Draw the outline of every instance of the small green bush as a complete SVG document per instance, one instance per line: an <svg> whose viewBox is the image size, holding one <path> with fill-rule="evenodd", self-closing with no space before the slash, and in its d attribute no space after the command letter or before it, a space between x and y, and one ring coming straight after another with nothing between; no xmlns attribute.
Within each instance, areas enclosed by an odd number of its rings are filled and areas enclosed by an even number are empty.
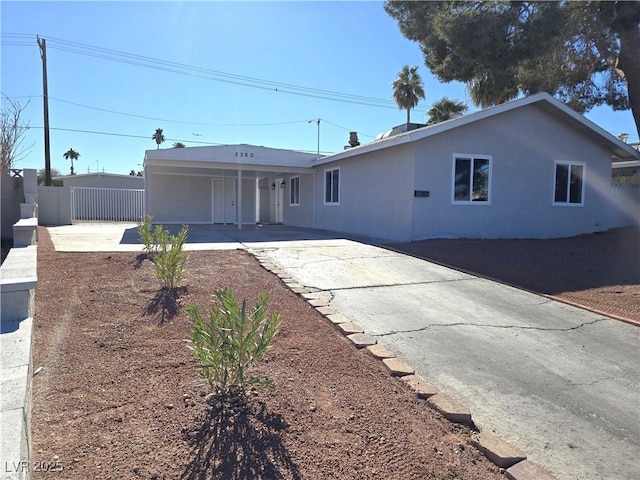
<svg viewBox="0 0 640 480"><path fill-rule="evenodd" d="M155 265L153 274L162 281L163 287L171 291L175 290L186 277L188 273L186 266L189 256L188 252L183 251L183 247L187 237L188 227L183 225L179 233L175 236L169 235L168 231L162 227L156 226L153 236L157 244L157 252L153 255L152 259Z"/></svg>
<svg viewBox="0 0 640 480"><path fill-rule="evenodd" d="M247 313L245 300L239 307L234 291L223 290L215 293L218 305L208 311L207 317L201 316L198 305L192 302L187 308L187 314L194 323L190 336L190 348L199 362L203 375L217 395L246 397L246 385L273 385L266 377L247 377L247 370L266 354L280 326L280 314L276 312L267 318L268 295L264 292L252 311Z"/></svg>
<svg viewBox="0 0 640 480"><path fill-rule="evenodd" d="M140 239L144 246L143 251L150 255L156 251L156 243L154 240L154 235L152 229L152 215L148 214L138 223L137 227Z"/></svg>

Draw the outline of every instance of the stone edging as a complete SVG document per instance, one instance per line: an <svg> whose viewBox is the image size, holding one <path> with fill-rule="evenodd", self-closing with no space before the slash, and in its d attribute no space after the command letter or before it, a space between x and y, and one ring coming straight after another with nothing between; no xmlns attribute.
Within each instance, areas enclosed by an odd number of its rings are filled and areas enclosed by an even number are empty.
<svg viewBox="0 0 640 480"><path fill-rule="evenodd" d="M375 338L365 333L363 328L346 317L330 306L330 302L321 296L320 292L316 292L298 283L288 273L277 266L267 256L257 251L249 251L265 269L278 276L289 289L306 300L314 309L330 322L358 348L366 348L369 353L383 362L391 376L400 378L420 398L425 400L429 406L451 422L474 426L470 410L455 399L441 392L427 381L416 374L413 368L400 359L384 345L378 344ZM507 480L556 480L547 471L540 466L529 461L524 453L490 433L480 432L471 441L472 445L494 464L504 470Z"/></svg>

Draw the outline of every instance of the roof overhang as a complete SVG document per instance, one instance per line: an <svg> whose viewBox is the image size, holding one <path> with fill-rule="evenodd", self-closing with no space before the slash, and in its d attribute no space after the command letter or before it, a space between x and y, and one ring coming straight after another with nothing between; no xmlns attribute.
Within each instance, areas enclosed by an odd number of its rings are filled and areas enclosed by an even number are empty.
<svg viewBox="0 0 640 480"><path fill-rule="evenodd" d="M380 140L320 158L313 162L313 165L320 165L412 142L433 136L498 115L515 109L533 105L558 118L574 129L579 131L604 148L610 151L613 157L618 161L640 160L640 152L623 142L580 114L574 111L563 103L547 93L541 93L483 110L431 126L422 128Z"/></svg>

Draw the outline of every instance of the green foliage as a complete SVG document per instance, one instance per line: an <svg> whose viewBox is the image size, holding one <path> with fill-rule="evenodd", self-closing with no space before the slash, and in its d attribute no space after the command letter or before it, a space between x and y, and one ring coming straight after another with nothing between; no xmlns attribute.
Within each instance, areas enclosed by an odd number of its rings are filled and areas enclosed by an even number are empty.
<svg viewBox="0 0 640 480"><path fill-rule="evenodd" d="M405 38L418 42L428 68L444 83L454 80L467 83L471 98L477 106L485 107L505 102L523 94L528 95L544 91L555 96L580 113L598 105L607 104L618 110L631 108L636 124L640 129L640 63L636 54L640 49L640 2L541 2L477 1L445 2L385 1L385 11L396 20Z"/></svg>
<svg viewBox="0 0 640 480"><path fill-rule="evenodd" d="M143 251L148 254L152 254L156 252L157 248L157 243L154 239L152 228L152 215L147 214L138 224L137 227L140 239L144 246Z"/></svg>
<svg viewBox="0 0 640 480"><path fill-rule="evenodd" d="M446 97L444 97L433 104L431 108L427 112L428 120L426 125L432 125L452 119L457 115L463 114L467 110L467 106L459 100L452 100Z"/></svg>
<svg viewBox="0 0 640 480"><path fill-rule="evenodd" d="M393 92L393 96L396 103L400 109L407 110L407 124L410 123L410 110L418 104L419 100L425 98L425 94L421 77L417 72L418 66L411 67L404 65L402 69L398 74L396 79L391 85Z"/></svg>
<svg viewBox="0 0 640 480"><path fill-rule="evenodd" d="M268 295L264 292L251 312L247 312L245 300L239 307L234 291L224 290L215 293L217 304L214 309L209 310L206 317L201 316L197 303L190 304L187 308L187 314L194 323L190 336L190 348L199 362L203 375L218 396L245 396L246 386L255 384L272 385L267 378L247 376L247 370L265 355L280 327L280 315L276 312L267 318Z"/></svg>
<svg viewBox="0 0 640 480"><path fill-rule="evenodd" d="M154 270L154 275L162 281L163 287L171 291L176 289L188 274L186 266L190 254L182 250L187 237L188 230L187 226L183 226L177 236L170 235L169 231L158 225L154 230L153 235L153 239L157 246L157 251L153 254Z"/></svg>

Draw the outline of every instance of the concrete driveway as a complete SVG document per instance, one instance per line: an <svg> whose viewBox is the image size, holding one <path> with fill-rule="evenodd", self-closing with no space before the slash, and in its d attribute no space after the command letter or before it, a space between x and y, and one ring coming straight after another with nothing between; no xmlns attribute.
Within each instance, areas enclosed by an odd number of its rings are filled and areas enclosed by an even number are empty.
<svg viewBox="0 0 640 480"><path fill-rule="evenodd" d="M356 323L415 368L417 373L442 390L468 406L480 431L492 432L527 453L531 461L541 464L560 479L640 479L640 328L513 288L370 245L347 241L343 244L310 247L284 244L262 249L275 263L306 287L328 292L331 306Z"/></svg>
<svg viewBox="0 0 640 480"><path fill-rule="evenodd" d="M331 306L363 328L416 369L416 373L469 407L479 430L491 432L527 453L530 460L543 466L560 479L640 479L640 328L510 287L327 232L286 227L252 228L245 229L191 226L188 249L244 248L262 252L305 287L325 292ZM141 251L134 225L90 225L48 228L57 251Z"/></svg>

